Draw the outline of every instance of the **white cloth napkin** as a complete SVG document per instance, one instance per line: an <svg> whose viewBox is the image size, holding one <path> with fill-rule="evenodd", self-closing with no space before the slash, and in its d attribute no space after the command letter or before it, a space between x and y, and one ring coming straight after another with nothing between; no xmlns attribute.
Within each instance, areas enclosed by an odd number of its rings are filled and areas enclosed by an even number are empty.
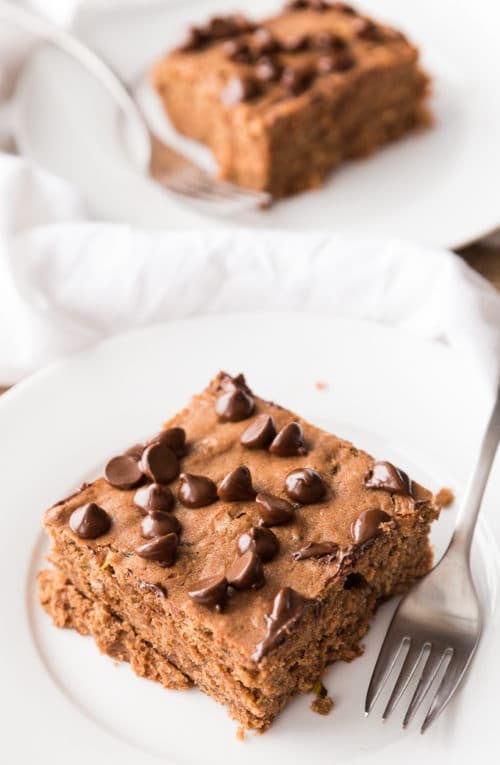
<svg viewBox="0 0 500 765"><path fill-rule="evenodd" d="M419 335L443 341L465 353L493 385L498 376L500 353L500 295L455 255L394 240L350 239L325 233L303 235L264 231L156 232L146 232L123 225L87 222L85 208L77 190L20 158L0 153L0 384L12 383L51 361L112 334L149 323L197 314L258 310L288 310L311 311L370 320L404 328ZM28 41L11 39L9 46L0 46L0 103L13 87L16 69L29 49Z"/></svg>

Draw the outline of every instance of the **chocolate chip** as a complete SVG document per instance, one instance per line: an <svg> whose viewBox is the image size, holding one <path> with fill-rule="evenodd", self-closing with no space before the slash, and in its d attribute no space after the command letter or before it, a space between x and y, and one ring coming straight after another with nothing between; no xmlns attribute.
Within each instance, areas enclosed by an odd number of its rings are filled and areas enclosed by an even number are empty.
<svg viewBox="0 0 500 765"><path fill-rule="evenodd" d="M217 488L214 482L205 476L183 473L180 476L180 483L178 493L178 498L183 505L190 508L197 508L209 505L217 500Z"/></svg>
<svg viewBox="0 0 500 765"><path fill-rule="evenodd" d="M356 63L355 59L349 52L345 52L340 54L335 57L335 71L340 72L346 71L354 67Z"/></svg>
<svg viewBox="0 0 500 765"><path fill-rule="evenodd" d="M265 582L263 566L260 557L253 551L249 550L242 555L239 556L229 568L226 573L226 577L228 584L239 590L251 588L255 589L263 586Z"/></svg>
<svg viewBox="0 0 500 765"><path fill-rule="evenodd" d="M299 70L289 67L285 67L281 77L281 81L288 91L293 95L299 95L308 88L314 76L312 71L308 69Z"/></svg>
<svg viewBox="0 0 500 765"><path fill-rule="evenodd" d="M232 35L236 31L234 20L230 17L213 17L208 23L205 28L206 34L213 39L220 39Z"/></svg>
<svg viewBox="0 0 500 765"><path fill-rule="evenodd" d="M125 454L113 458L108 462L105 468L104 473L106 479L113 487L125 490L132 488L138 484L143 479L143 474L135 458L129 455Z"/></svg>
<svg viewBox="0 0 500 765"><path fill-rule="evenodd" d="M225 392L217 399L215 407L216 413L221 420L226 421L235 422L243 420L251 416L254 410L254 400L252 396L244 390L240 388L234 388Z"/></svg>
<svg viewBox="0 0 500 765"><path fill-rule="evenodd" d="M279 542L276 536L270 529L263 527L251 527L240 535L237 545L240 553L242 554L250 550L257 554L263 562L268 562L276 555L279 549Z"/></svg>
<svg viewBox="0 0 500 765"><path fill-rule="evenodd" d="M142 521L141 526L141 533L144 538L150 539L167 535L173 532L178 535L181 529L180 524L175 515L168 513L155 510L146 515Z"/></svg>
<svg viewBox="0 0 500 765"><path fill-rule="evenodd" d="M407 474L389 462L384 461L374 463L372 467L367 472L364 483L366 488L371 489L385 490L391 493L405 496L409 496L411 492L410 480Z"/></svg>
<svg viewBox="0 0 500 765"><path fill-rule="evenodd" d="M259 27L254 32L251 39L251 44L254 50L259 54L272 53L278 50L279 46L276 39L270 30L264 27Z"/></svg>
<svg viewBox="0 0 500 765"><path fill-rule="evenodd" d="M260 522L261 526L273 526L283 524L293 520L295 513L294 508L285 500L270 494L263 493L259 493L256 498L256 502L259 506Z"/></svg>
<svg viewBox="0 0 500 765"><path fill-rule="evenodd" d="M255 23L251 21L242 14L236 13L236 14L229 15L235 31L241 34L253 31L256 27Z"/></svg>
<svg viewBox="0 0 500 765"><path fill-rule="evenodd" d="M107 533L111 526L111 519L105 511L95 503L91 502L73 511L69 520L69 526L73 533L83 539L94 539Z"/></svg>
<svg viewBox="0 0 500 765"><path fill-rule="evenodd" d="M293 628L308 611L319 613L320 604L318 600L305 597L290 587L285 587L278 592L273 601L271 613L265 616L267 628L265 638L257 646L252 658L258 662L271 650L288 636Z"/></svg>
<svg viewBox="0 0 500 765"><path fill-rule="evenodd" d="M385 523L391 520L391 516L379 509L368 509L360 514L351 525L351 536L356 544L362 544L369 539L377 537L383 533L380 528L380 524Z"/></svg>
<svg viewBox="0 0 500 765"><path fill-rule="evenodd" d="M324 498L326 491L326 485L320 474L316 471L310 468L301 468L291 472L286 476L285 483L285 488L286 492L291 499L302 504L308 504L317 502Z"/></svg>
<svg viewBox="0 0 500 765"><path fill-rule="evenodd" d="M229 59L239 63L248 64L252 63L252 56L248 45L244 40L238 39L231 39L224 42L223 49L225 54Z"/></svg>
<svg viewBox="0 0 500 765"><path fill-rule="evenodd" d="M309 0L309 7L313 10L319 12L323 12L330 9L329 3L324 0Z"/></svg>
<svg viewBox="0 0 500 765"><path fill-rule="evenodd" d="M342 53L337 55L325 55L320 57L317 62L317 70L319 74L323 76L332 73L345 71L351 68L355 65L355 59L348 53Z"/></svg>
<svg viewBox="0 0 500 765"><path fill-rule="evenodd" d="M191 26L187 31L184 39L177 49L183 52L193 51L202 48L207 39L203 31L197 27Z"/></svg>
<svg viewBox="0 0 500 765"><path fill-rule="evenodd" d="M188 594L192 601L198 604L211 607L215 607L218 611L222 610L226 600L227 594L227 579L223 576L214 576L202 580L195 584Z"/></svg>
<svg viewBox="0 0 500 765"><path fill-rule="evenodd" d="M292 558L297 561L312 558L318 559L327 556L333 559L336 555L339 549L339 545L333 542L327 542L311 542L296 551L292 554Z"/></svg>
<svg viewBox="0 0 500 765"><path fill-rule="evenodd" d="M330 32L323 31L316 34L311 37L311 45L316 49L322 51L326 51L341 50L345 48L347 44L344 38L343 38Z"/></svg>
<svg viewBox="0 0 500 765"><path fill-rule="evenodd" d="M289 0L285 3L284 8L286 10L293 11L305 9L307 8L309 4L308 0Z"/></svg>
<svg viewBox="0 0 500 765"><path fill-rule="evenodd" d="M186 434L184 429L180 427L171 427L161 431L147 444L156 442L167 445L179 459L185 456L186 452Z"/></svg>
<svg viewBox="0 0 500 765"><path fill-rule="evenodd" d="M286 457L304 455L307 453L304 442L304 436L302 426L297 422L291 422L284 426L278 433L272 442L269 448L270 453L277 456Z"/></svg>
<svg viewBox="0 0 500 765"><path fill-rule="evenodd" d="M145 447L144 444L139 443L135 444L124 452L125 455L130 456L138 462L141 457Z"/></svg>
<svg viewBox="0 0 500 765"><path fill-rule="evenodd" d="M293 53L301 52L307 50L309 47L309 39L307 35L303 34L292 36L281 42L281 47L284 52Z"/></svg>
<svg viewBox="0 0 500 765"><path fill-rule="evenodd" d="M265 56L258 59L255 68L255 76L260 80L264 82L269 82L278 81L280 77L282 69L280 64L267 56Z"/></svg>
<svg viewBox="0 0 500 765"><path fill-rule="evenodd" d="M255 498L256 492L253 487L250 471L246 466L242 465L232 471L224 478L220 484L217 492L220 499L229 502L251 500Z"/></svg>
<svg viewBox="0 0 500 765"><path fill-rule="evenodd" d="M264 449L268 447L276 434L275 422L272 416L266 414L262 414L257 416L245 430L240 437L240 443L247 448L252 449Z"/></svg>
<svg viewBox="0 0 500 765"><path fill-rule="evenodd" d="M178 539L177 534L172 532L162 536L154 538L153 540L140 546L135 549L136 554L144 559L156 562L163 567L171 566L175 561L177 552Z"/></svg>
<svg viewBox="0 0 500 765"><path fill-rule="evenodd" d="M381 40L381 31L375 23L369 19L363 18L358 18L353 23L353 28L357 37L364 40L373 41L377 41Z"/></svg>
<svg viewBox="0 0 500 765"><path fill-rule="evenodd" d="M137 489L133 500L136 507L145 513L156 511L167 512L171 511L174 505L174 497L170 489L166 486L161 485L157 483L153 483Z"/></svg>
<svg viewBox="0 0 500 765"><path fill-rule="evenodd" d="M180 468L178 459L174 452L170 447L163 443L154 443L146 447L141 459L139 467L143 473L156 483L167 484L179 475Z"/></svg>

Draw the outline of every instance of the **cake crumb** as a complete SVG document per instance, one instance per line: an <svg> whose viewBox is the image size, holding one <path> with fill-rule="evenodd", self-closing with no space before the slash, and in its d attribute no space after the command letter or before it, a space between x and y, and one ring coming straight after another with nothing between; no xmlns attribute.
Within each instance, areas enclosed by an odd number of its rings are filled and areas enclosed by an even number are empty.
<svg viewBox="0 0 500 765"><path fill-rule="evenodd" d="M435 499L437 504L438 504L443 508L449 507L454 501L455 497L453 492L450 488L444 487L437 492Z"/></svg>
<svg viewBox="0 0 500 765"><path fill-rule="evenodd" d="M239 726L237 730L236 735L237 739L242 742L245 741L246 737L246 732L243 726Z"/></svg>
<svg viewBox="0 0 500 765"><path fill-rule="evenodd" d="M320 391L328 389L328 383L325 383L327 382L321 380L317 380L314 384L316 389Z"/></svg>
<svg viewBox="0 0 500 765"><path fill-rule="evenodd" d="M313 688L316 698L311 702L310 707L313 712L324 716L328 715L334 706L333 700L328 695L328 691L320 680L315 683Z"/></svg>

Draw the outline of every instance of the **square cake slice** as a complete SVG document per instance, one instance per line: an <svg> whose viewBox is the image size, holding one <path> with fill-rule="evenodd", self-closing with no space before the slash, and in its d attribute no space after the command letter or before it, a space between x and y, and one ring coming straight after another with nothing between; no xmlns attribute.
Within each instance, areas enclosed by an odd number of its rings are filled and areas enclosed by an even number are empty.
<svg viewBox="0 0 500 765"><path fill-rule="evenodd" d="M330 663L338 659L351 660L361 652L360 642L379 601L405 590L432 565L428 529L440 511L430 492L411 480L402 470L387 462L378 462L349 443L319 429L284 408L255 396L242 375L234 378L222 372L150 441L134 445L108 462L102 476L46 511L44 522L51 539L51 568L40 573L40 600L58 626L74 627L83 634L93 634L101 651L130 662L137 673L177 689L195 685L228 707L230 714L246 728L265 730L295 692L312 690Z"/></svg>
<svg viewBox="0 0 500 765"><path fill-rule="evenodd" d="M415 126L429 122L425 105L429 80L420 67L418 50L403 34L356 11L345 3L308 0L287 3L279 15L256 24L239 15L212 18L205 26L192 27L184 43L154 65L152 79L170 120L179 132L209 146L219 165L221 178L251 189L267 191L276 199L321 185L332 169L345 159L367 155L379 146L400 136Z"/></svg>

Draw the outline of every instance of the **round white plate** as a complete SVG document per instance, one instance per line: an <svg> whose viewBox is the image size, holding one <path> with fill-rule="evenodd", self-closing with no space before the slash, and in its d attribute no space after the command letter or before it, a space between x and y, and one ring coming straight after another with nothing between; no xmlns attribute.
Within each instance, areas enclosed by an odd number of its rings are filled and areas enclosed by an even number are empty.
<svg viewBox="0 0 500 765"><path fill-rule="evenodd" d="M234 220L217 219L218 223L304 230L324 228L336 231L391 235L439 246L456 247L491 232L500 222L500 205L497 191L500 174L500 145L496 135L500 117L500 69L498 65L498 30L500 26L500 5L489 0L420 0L412 3L399 0L360 0L359 7L403 29L421 47L424 65L434 78L432 106L435 116L434 128L409 136L366 159L348 163L336 171L323 189L282 201L267 212L257 211ZM61 60L41 79L33 74L21 147L46 166L76 183L84 190L92 215L151 226L210 226L213 222L177 205L118 155L116 133L96 90ZM112 65L135 91L138 99L156 131L206 165L214 165L207 151L175 134L144 77L153 62L178 42L188 22L201 22L211 15L239 9L259 19L279 9L283 0L139 0L131 4L82 3L74 25L77 33Z"/></svg>
<svg viewBox="0 0 500 765"><path fill-rule="evenodd" d="M488 761L487 743L495 724L500 681L500 659L494 638L499 622L498 592L500 523L495 495L500 489L500 464L494 468L474 546L474 575L486 615L486 632L466 683L436 724L421 738L417 725L403 733L399 711L387 725L381 725L381 703L369 719L363 717L363 700L375 658L395 603L382 606L366 639L366 654L351 664L338 663L328 671L325 683L336 704L332 714L324 719L309 710L310 697L297 697L264 736L249 735L245 743L236 740L236 725L221 707L198 691L167 691L99 654L91 638L56 629L37 603L35 578L48 548L40 527L42 511L88 476L94 476L107 456L154 431L222 368L234 373L244 371L255 390L300 412L314 422L347 437L381 457L392 459L435 490L449 484L460 496L473 460L491 403L478 394L482 387L462 358L442 345L420 341L405 333L368 324L293 314L201 318L162 325L115 338L39 373L0 399L0 463L2 467L2 551L0 562L2 597L2 628L0 632L0 718L2 722L2 756L6 762L132 765L160 762L192 765L266 762L281 765L297 762L373 763L383 757L386 765L427 763ZM457 510L445 509L432 534L438 555L444 550ZM316 381L326 382L327 389L317 390Z"/></svg>

